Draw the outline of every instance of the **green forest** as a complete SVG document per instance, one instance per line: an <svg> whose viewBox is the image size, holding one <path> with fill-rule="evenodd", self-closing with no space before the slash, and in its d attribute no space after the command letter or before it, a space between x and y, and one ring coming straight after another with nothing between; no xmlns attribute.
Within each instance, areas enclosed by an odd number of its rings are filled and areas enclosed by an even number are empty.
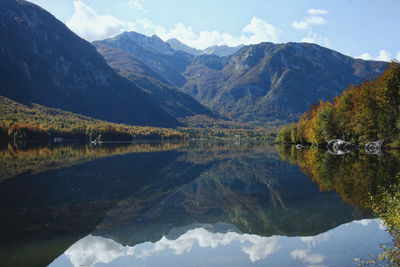
<svg viewBox="0 0 400 267"><path fill-rule="evenodd" d="M364 144L369 141L380 139L395 146L399 142L400 124L399 116L400 106L400 64L396 62L391 62L387 67L383 74L373 81L365 81L358 85L351 85L332 101L321 101L317 104L312 105L311 109L307 111L302 115L297 123L293 123L280 129L276 140L278 143L311 144L317 145L326 143L330 140L339 138L357 144Z"/></svg>

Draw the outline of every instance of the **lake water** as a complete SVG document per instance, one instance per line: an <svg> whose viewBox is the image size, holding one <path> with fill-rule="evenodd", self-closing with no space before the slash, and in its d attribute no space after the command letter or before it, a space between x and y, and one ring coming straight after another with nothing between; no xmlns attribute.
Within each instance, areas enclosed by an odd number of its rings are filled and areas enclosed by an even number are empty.
<svg viewBox="0 0 400 267"><path fill-rule="evenodd" d="M372 186L388 181L400 169L398 163L390 157L371 155L353 155L337 156L307 151L285 150L266 143L201 141L176 143L142 142L129 144L75 145L51 145L17 148L10 146L0 149L0 266L249 266L356 266L355 258L364 258L381 253L380 244L392 244L391 236L364 205Z"/></svg>

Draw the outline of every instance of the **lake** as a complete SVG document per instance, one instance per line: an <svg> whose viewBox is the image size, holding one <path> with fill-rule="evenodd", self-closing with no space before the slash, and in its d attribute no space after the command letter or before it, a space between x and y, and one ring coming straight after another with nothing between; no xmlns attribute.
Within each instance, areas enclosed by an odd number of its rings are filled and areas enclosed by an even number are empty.
<svg viewBox="0 0 400 267"><path fill-rule="evenodd" d="M392 183L400 167L396 155L370 155L360 152L339 156L318 150L277 147L267 143L228 141L190 141L184 142L140 142L125 144L58 144L17 147L9 145L0 150L0 261L2 266L241 266L356 266L355 258L368 259L369 255L381 254L381 244L392 245L392 237L365 205L375 188Z"/></svg>

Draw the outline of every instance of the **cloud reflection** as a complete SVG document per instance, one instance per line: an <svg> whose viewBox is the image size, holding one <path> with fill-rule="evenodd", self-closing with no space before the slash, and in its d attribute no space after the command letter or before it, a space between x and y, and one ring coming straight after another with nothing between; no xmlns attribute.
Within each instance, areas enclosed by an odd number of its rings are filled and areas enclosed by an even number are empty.
<svg viewBox="0 0 400 267"><path fill-rule="evenodd" d="M377 239L348 239L348 233L349 231L360 237L363 236L370 236L371 231L375 232L378 229L382 229L384 226L375 219L373 220L365 220L355 221L343 225L328 232L320 234L316 236L290 238L278 236L264 237L256 235L247 234L243 234L227 229L228 232L222 233L206 230L210 226L204 225L188 230L178 229L172 236L180 236L175 239L169 239L165 236L155 243L145 242L132 247L127 246L123 246L112 240L102 237L90 235L80 240L69 248L65 253L75 267L82 266L93 266L98 263L103 264L107 264L120 257L130 257L130 261L135 259L139 261L168 254L180 255L192 253L196 254L199 248L216 248L230 245L234 248L243 252L251 262L256 262L267 258L274 253L282 255L278 256L281 260L291 262L296 261L308 266L319 266L330 265L333 257L337 257L332 254L332 247L337 247L340 255L341 248L346 250L351 249L355 254L359 248L360 242L374 243ZM293 250L280 249L289 245ZM290 244L297 244L294 248ZM274 262L274 257L269 258ZM349 224L353 227L348 228Z"/></svg>
<svg viewBox="0 0 400 267"><path fill-rule="evenodd" d="M65 253L69 258L71 262L75 267L82 266L93 266L97 263L108 263L121 256L124 255L124 247L116 242L110 239L89 235L84 238L80 240L70 247Z"/></svg>
<svg viewBox="0 0 400 267"><path fill-rule="evenodd" d="M224 246L236 241L242 243L242 251L247 254L252 262L262 259L271 254L279 250L278 237L274 236L270 237L261 237L256 235L242 234L233 232L223 233L212 233L203 228L195 228L197 229L190 230L175 240L170 240L164 237L159 241L154 244L154 248L150 249L145 249L135 256L138 258L144 259L155 253L168 249L173 250L176 255L180 255L186 252L190 252L195 244L203 248L209 247L215 248L221 245Z"/></svg>
<svg viewBox="0 0 400 267"><path fill-rule="evenodd" d="M290 254L293 259L299 259L304 262L309 264L313 264L313 265L322 263L325 258L325 256L324 255L315 253L311 253L310 250L302 250L298 249L300 250L295 250L290 253L292 254Z"/></svg>

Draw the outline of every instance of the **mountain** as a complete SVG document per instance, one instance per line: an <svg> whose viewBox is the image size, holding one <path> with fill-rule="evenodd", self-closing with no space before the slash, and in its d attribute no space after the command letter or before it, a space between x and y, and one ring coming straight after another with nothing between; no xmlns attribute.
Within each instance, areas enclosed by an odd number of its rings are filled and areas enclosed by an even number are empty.
<svg viewBox="0 0 400 267"><path fill-rule="evenodd" d="M374 61L366 61L349 57L332 50L314 44L300 43L275 44L270 43L262 43L255 45L245 46L233 55L229 57L220 57L203 55L194 59L184 73L187 83L183 86L183 90L216 112L240 121L268 121L278 119L290 120L296 119L312 104L317 102L321 99L333 98L340 93L350 84L356 84L365 79L373 79L383 71L387 63Z"/></svg>
<svg viewBox="0 0 400 267"><path fill-rule="evenodd" d="M37 103L49 107L58 108L104 120L140 125L171 126L180 125L176 119L159 107L155 101L145 92L127 80L115 73L106 63L103 58L90 43L80 38L48 12L37 6L28 2L20 0L2 0L0 8L0 94L18 102L25 104Z"/></svg>
<svg viewBox="0 0 400 267"><path fill-rule="evenodd" d="M133 82L145 90L149 92L158 105L174 117L182 121L184 121L186 117L194 116L200 114L207 115L212 117L214 116L211 111L206 108L193 98L179 89L173 86L165 79L131 54L116 48L102 44L97 44L96 47L98 51L105 59L108 63L117 73Z"/></svg>
<svg viewBox="0 0 400 267"><path fill-rule="evenodd" d="M148 37L142 34L131 31L122 33L113 38L93 42L93 45L97 46L102 45L107 45L111 47L120 49L131 54L150 67L156 72L165 78L170 83L179 87L183 86L187 81L183 75L183 73L192 60L193 56L185 52L173 50L168 43L164 42L158 37L155 35Z"/></svg>
<svg viewBox="0 0 400 267"><path fill-rule="evenodd" d="M172 49L185 52L195 56L201 55L203 54L220 56L220 57L224 56L228 56L233 54L243 47L243 45L240 45L235 47L231 47L224 45L215 45L207 48L203 50L196 49L186 45L175 38L173 38L166 41L170 46Z"/></svg>
<svg viewBox="0 0 400 267"><path fill-rule="evenodd" d="M283 44L263 43L242 47L232 55L228 56L222 56L203 54L195 56L188 53L199 54L200 50L194 52L187 46L174 39L164 42L156 36L149 37L133 32L125 32L114 38L94 43L96 46L100 43L124 50L146 64L156 73L173 85L179 88L219 115L234 120L244 122L261 122L281 120L287 121L296 119L315 102L335 97L340 93L350 84L356 84L365 79L372 79L382 73L387 63L375 61L367 61L353 58L315 44L303 43L289 43ZM224 49L233 49L228 47L219 46L209 48L209 53L223 53ZM178 52L172 48L184 50ZM117 65L112 66L118 69Z"/></svg>
<svg viewBox="0 0 400 267"><path fill-rule="evenodd" d="M191 47L181 42L178 39L174 38L173 38L166 41L170 46L172 49L185 52L189 54L191 54L195 56L202 54L202 50L201 50L194 48Z"/></svg>
<svg viewBox="0 0 400 267"><path fill-rule="evenodd" d="M219 56L221 57L225 56L229 56L235 53L241 48L245 45L240 45L235 47L231 47L224 45L216 45L207 48L203 50L202 54L213 55Z"/></svg>

